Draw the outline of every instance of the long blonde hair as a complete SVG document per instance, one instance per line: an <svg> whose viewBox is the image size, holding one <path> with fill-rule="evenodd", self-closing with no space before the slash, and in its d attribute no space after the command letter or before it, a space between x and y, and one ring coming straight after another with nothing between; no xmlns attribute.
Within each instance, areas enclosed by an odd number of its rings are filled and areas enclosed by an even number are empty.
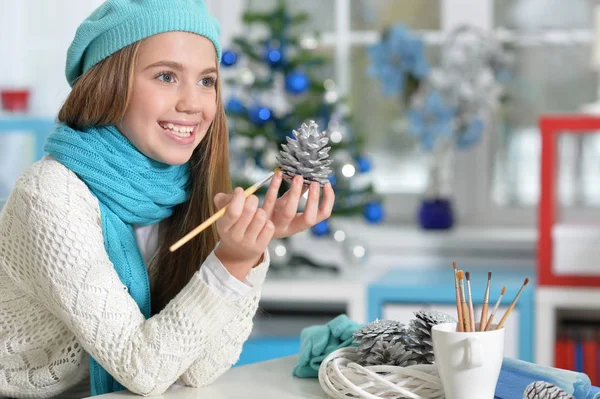
<svg viewBox="0 0 600 399"><path fill-rule="evenodd" d="M189 201L175 207L172 216L160 222L159 235L159 247L149 266L153 277L151 281L152 315L160 312L167 304L187 283L216 245L218 238L215 224L172 254L168 249L171 244L208 218L217 210L212 200L217 192L232 192L228 160L229 146L227 126L220 88L220 77L216 81L217 107L215 117L206 135L193 153L189 162L190 172L191 195ZM111 55L90 69L79 78L59 112L58 121L79 130L92 126L115 125L123 118L128 107L133 86L133 76L140 42L136 42Z"/></svg>

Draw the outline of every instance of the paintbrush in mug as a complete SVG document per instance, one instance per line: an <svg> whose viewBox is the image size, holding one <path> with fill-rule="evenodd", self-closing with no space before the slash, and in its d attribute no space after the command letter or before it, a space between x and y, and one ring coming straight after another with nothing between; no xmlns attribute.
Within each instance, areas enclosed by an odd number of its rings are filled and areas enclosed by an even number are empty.
<svg viewBox="0 0 600 399"><path fill-rule="evenodd" d="M492 325L493 320L498 309L502 299L506 291L506 287L504 286L493 310L491 315L486 324L486 326L485 331L489 331Z"/></svg>
<svg viewBox="0 0 600 399"><path fill-rule="evenodd" d="M463 279L464 277L464 273L461 269L457 273L458 281L460 290L463 322L463 327L465 332L470 332L469 310L467 305L464 287L464 283Z"/></svg>
<svg viewBox="0 0 600 399"><path fill-rule="evenodd" d="M492 272L488 272L488 278L485 292L480 322L480 331L485 331L485 330L487 323L488 308L490 291L491 280Z"/></svg>
<svg viewBox="0 0 600 399"><path fill-rule="evenodd" d="M458 330L462 332L464 331L462 308L462 306L460 292L459 287L457 269L456 262L453 262L454 276L454 280L456 296L457 313L458 321Z"/></svg>
<svg viewBox="0 0 600 399"><path fill-rule="evenodd" d="M522 292L529 281L529 278L525 278L524 282L522 286L517 294L509 307L500 321L497 326L496 329L498 329L502 328L506 321L509 315L514 308Z"/></svg>
<svg viewBox="0 0 600 399"><path fill-rule="evenodd" d="M476 331L475 326L475 317L473 307L471 290L470 277L470 272L466 272L467 287L468 297L469 320L470 322L470 329L471 333Z"/></svg>

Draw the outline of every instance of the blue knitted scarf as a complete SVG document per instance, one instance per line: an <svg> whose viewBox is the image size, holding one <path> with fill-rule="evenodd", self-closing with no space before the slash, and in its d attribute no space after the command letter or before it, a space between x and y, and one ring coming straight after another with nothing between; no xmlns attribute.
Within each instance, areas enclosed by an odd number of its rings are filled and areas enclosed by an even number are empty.
<svg viewBox="0 0 600 399"><path fill-rule="evenodd" d="M150 317L150 289L146 266L139 249L132 225L150 225L156 223L172 214L173 207L186 201L189 197L188 187L189 175L189 165L173 166L154 161L143 154L124 136L114 126L89 128L82 131L77 131L60 124L49 137L44 150L76 174L88 187L99 202L105 247L109 257L120 279L124 284L146 318ZM98 395L125 389L101 365L90 356L91 395Z"/></svg>

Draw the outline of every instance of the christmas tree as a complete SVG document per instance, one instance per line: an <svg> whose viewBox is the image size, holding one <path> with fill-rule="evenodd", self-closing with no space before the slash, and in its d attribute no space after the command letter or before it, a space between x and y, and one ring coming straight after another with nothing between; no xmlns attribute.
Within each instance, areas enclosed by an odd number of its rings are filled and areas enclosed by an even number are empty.
<svg viewBox="0 0 600 399"><path fill-rule="evenodd" d="M230 132L232 169L232 177L236 186L247 187L277 167L282 144L286 144L303 123L316 122L329 139L332 174L328 177L336 194L336 201L331 218L314 226L311 230L316 236L326 236L333 233L332 225L337 216L360 215L371 224L383 221L383 209L380 198L375 194L371 181L371 161L364 151L364 138L351 129L351 118L342 99L339 95L334 80L324 75L323 70L331 62L327 57L317 53L318 32L300 33L309 16L305 13L290 13L284 0L279 0L275 8L266 12L244 12L243 19L245 33L252 32L252 27L259 27L266 33L263 37L255 38L249 34L234 38L231 47L223 52L221 64L226 86L225 105ZM263 194L267 188L263 188L258 194Z"/></svg>

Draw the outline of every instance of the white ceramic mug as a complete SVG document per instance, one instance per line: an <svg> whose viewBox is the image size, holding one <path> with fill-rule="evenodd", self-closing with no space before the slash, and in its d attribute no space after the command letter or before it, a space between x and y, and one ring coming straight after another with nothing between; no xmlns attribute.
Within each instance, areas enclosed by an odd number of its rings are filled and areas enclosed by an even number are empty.
<svg viewBox="0 0 600 399"><path fill-rule="evenodd" d="M505 328L483 332L457 332L456 323L445 323L433 326L432 335L435 361L444 389L445 399L493 399L504 356Z"/></svg>

